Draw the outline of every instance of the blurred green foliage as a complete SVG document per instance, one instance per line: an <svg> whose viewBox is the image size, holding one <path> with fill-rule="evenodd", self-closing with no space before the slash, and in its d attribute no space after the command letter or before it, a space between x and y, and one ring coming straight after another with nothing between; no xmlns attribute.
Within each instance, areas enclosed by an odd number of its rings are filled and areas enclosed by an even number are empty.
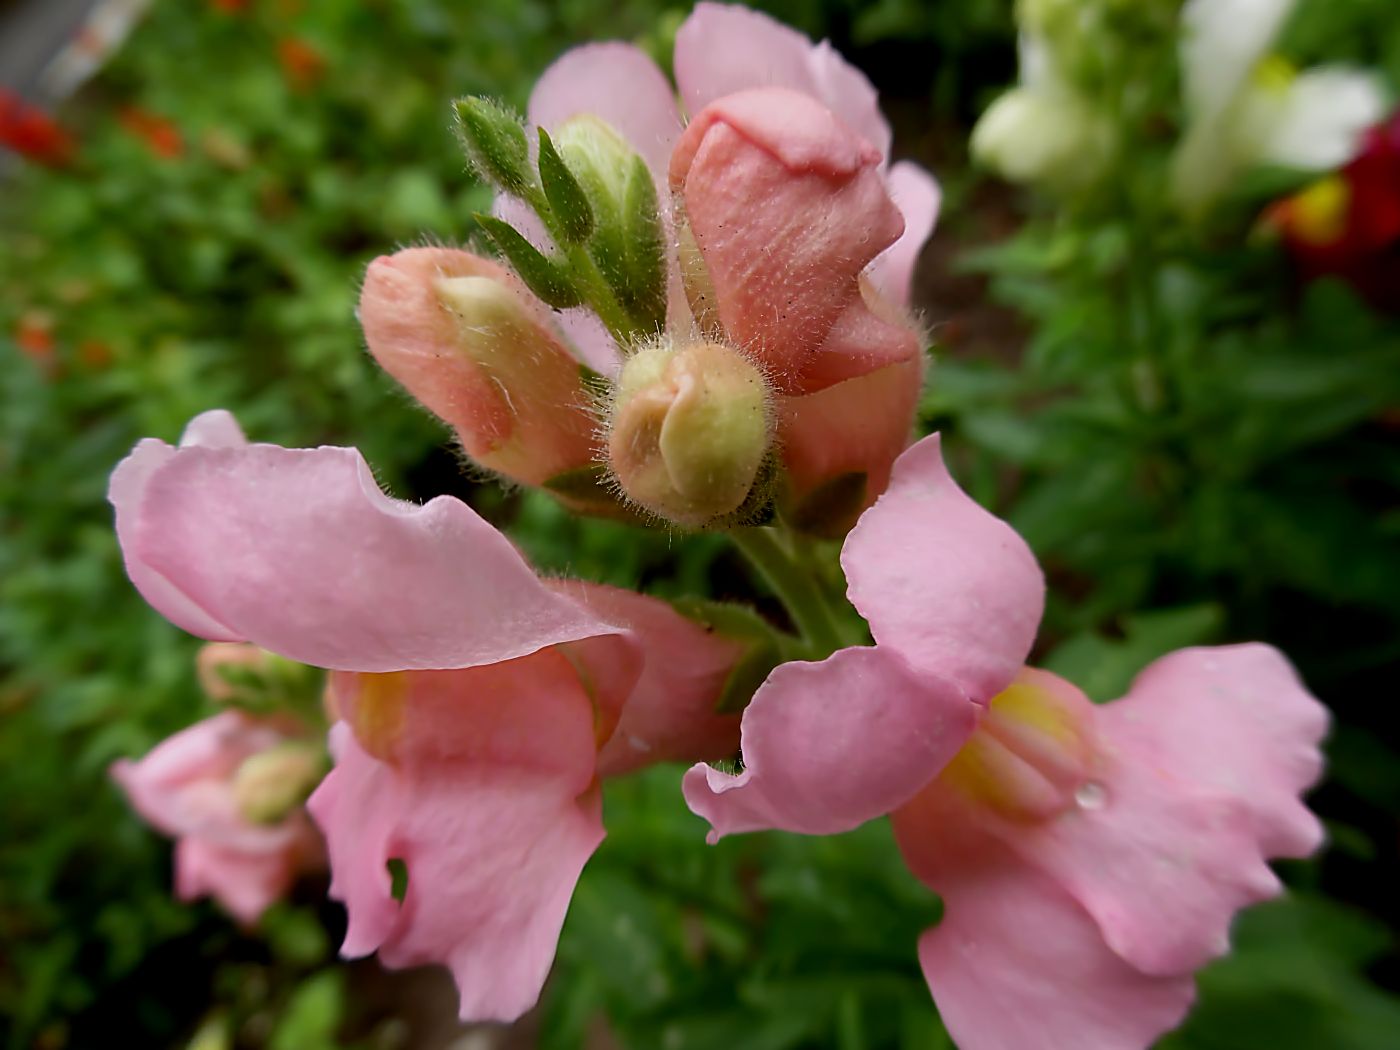
<svg viewBox="0 0 1400 1050"><path fill-rule="evenodd" d="M168 847L140 825L106 781L105 768L198 717L190 640L149 611L124 578L103 495L110 468L143 435L173 440L189 417L215 405L233 409L255 441L358 444L394 493L422 497L453 490L505 524L542 568L673 595L754 596L721 538L676 538L568 517L550 500L477 485L463 474L442 430L386 380L363 352L352 309L364 263L400 243L468 240L486 194L468 180L447 120L452 96L486 92L522 106L535 75L568 44L610 34L642 39L661 59L683 11L651 0L256 0L240 10L164 0L95 83L64 113L82 142L72 171L20 170L0 197L0 508L0 799L0 1038L16 1047L104 1046L115 1032L150 1045L318 1047L404 1045L404 1030L365 1019L334 955L336 908L302 903L274 909L253 935L235 931L209 907L170 900ZM1023 232L963 259L1031 326L1030 342L979 355L950 350L936 368L924 419L954 434L961 477L1027 535L1057 581L1043 660L1103 700L1119 694L1145 662L1180 645L1258 635L1286 647L1338 714L1331 783L1317 797L1336 844L1322 862L1289 868L1298 895L1244 916L1236 954L1202 974L1202 1007L1164 1046L1176 1050L1388 1050L1400 1044L1400 1008L1375 983L1394 985L1400 757L1382 722L1400 639L1400 483L1393 412L1400 404L1400 330L1335 285L1295 295L1275 253L1228 230L1206 250L1158 229L1144 257L1142 231L1106 221L1059 221L1031 200ZM607 789L608 838L578 887L541 1017L541 1046L577 1048L600 1026L635 1048L949 1048L918 970L914 942L939 905L907 872L883 823L827 840L761 834L706 847L701 823L680 806L676 770L655 770ZM901 128L951 127L939 141L906 137L898 148L960 157L962 128L1015 69L1011 0L776 0L762 6L813 35L827 35L872 73ZM1376 62L1400 80L1400 25L1386 0L1307 0L1286 39L1298 59ZM1171 378L1170 410L1144 410L1119 307L1151 286ZM987 188L953 168L947 225L957 237Z"/></svg>

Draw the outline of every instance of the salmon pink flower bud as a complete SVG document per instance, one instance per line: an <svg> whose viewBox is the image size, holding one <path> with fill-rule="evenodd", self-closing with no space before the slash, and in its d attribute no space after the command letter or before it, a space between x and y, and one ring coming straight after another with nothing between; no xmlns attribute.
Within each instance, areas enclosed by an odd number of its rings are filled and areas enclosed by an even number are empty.
<svg viewBox="0 0 1400 1050"><path fill-rule="evenodd" d="M889 487L850 532L841 555L851 601L868 621L876 645L841 649L820 663L784 663L760 687L741 719L742 772L736 776L698 765L685 778L686 801L721 834L769 828L827 835L890 813L901 850L914 873L944 899L946 916L920 940L920 960L943 1019L963 1050L1056 1050L1068 1046L1142 1050L1181 1020L1193 999L1192 972L1228 949L1230 925L1237 910L1281 891L1268 859L1306 856L1321 842L1321 827L1299 798L1319 775L1327 715L1278 652L1262 644L1182 650L1147 667L1122 700L1096 707L1068 682L1024 666L1044 601L1040 571L1021 539L959 491L945 472L936 436L914 445L897 460Z"/></svg>
<svg viewBox="0 0 1400 1050"><path fill-rule="evenodd" d="M811 97L785 88L746 90L716 101L695 117L677 144L670 163L670 180L683 220L682 245L695 244L681 271L701 326L719 330L763 367L780 393L808 393L916 355L917 337L911 326L892 323L868 305L860 277L875 257L899 239L904 230L904 218L891 199L881 170L882 154Z"/></svg>
<svg viewBox="0 0 1400 1050"><path fill-rule="evenodd" d="M360 302L360 319L371 352L379 363L429 409L454 428L473 462L531 486L592 463L596 422L582 369L557 338L546 310L500 266L460 250L416 247L377 259L369 267Z"/></svg>
<svg viewBox="0 0 1400 1050"><path fill-rule="evenodd" d="M656 599L539 580L512 544L463 503L443 496L421 506L394 501L380 491L362 458L352 449L293 450L248 444L228 413L214 412L192 421L179 447L144 440L113 474L110 490L128 573L143 595L174 623L209 639L251 642L285 659L328 669L334 766L306 804L326 837L334 895L348 907L345 955L376 953L390 967L445 962L457 978L465 1019L513 1019L533 1005L544 981L577 875L601 837L599 777L660 759L715 757L733 750L734 715L716 711L741 648L683 620ZM224 783L268 745L245 749L218 768ZM407 875L407 888L398 894L389 869L397 863ZM250 792L264 770L245 771Z"/></svg>
<svg viewBox="0 0 1400 1050"><path fill-rule="evenodd" d="M624 493L637 504L661 518L686 526L699 527L740 509L757 482L771 442L768 389L762 374L745 357L724 344L701 341L675 347L658 346L636 352L627 362L618 381L608 424L609 467Z"/></svg>
<svg viewBox="0 0 1400 1050"><path fill-rule="evenodd" d="M120 760L110 770L140 815L159 831L176 838L176 890L184 900L210 894L243 924L253 924L268 906L287 895L299 873L317 868L323 863L320 838L295 800L290 800L276 813L265 807L252 817L246 807L248 788L239 786L245 768L260 757L290 747L315 753L310 744L289 739L286 724L229 711L197 724L165 740L139 762ZM298 785L303 795L319 777L319 765L300 770Z"/></svg>

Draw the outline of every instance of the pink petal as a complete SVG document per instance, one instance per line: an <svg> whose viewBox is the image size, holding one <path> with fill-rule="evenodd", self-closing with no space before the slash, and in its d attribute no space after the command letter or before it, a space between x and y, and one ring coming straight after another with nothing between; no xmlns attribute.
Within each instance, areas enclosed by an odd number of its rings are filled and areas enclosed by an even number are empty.
<svg viewBox="0 0 1400 1050"><path fill-rule="evenodd" d="M940 785L933 785L893 816L896 838L913 872L944 899L944 919L920 937L918 956L944 1022L962 1050L1061 1050L1070 1046L1101 1050L1142 1050L1182 1020L1195 995L1190 975L1155 977L1141 973L1110 950L1091 917L1069 895L979 828L977 816Z"/></svg>
<svg viewBox="0 0 1400 1050"><path fill-rule="evenodd" d="M1015 531L971 500L952 480L943 462L937 434L915 444L896 461L890 486L850 533L842 553L850 600L868 620L877 644L898 651L913 667L959 685L973 701L983 704L1008 685L1019 671L1034 641L1044 604L1044 579L1032 553Z"/></svg>
<svg viewBox="0 0 1400 1050"><path fill-rule="evenodd" d="M625 590L593 584L554 584L564 592L573 595L602 620L633 631L645 655L644 669L622 712L617 728L598 755L600 776L616 776L660 761L708 761L726 757L738 750L740 717L737 713L719 714L714 710L734 665L743 653L743 646L687 619L662 600Z"/></svg>
<svg viewBox="0 0 1400 1050"><path fill-rule="evenodd" d="M252 926L270 906L288 895L301 871L310 867L319 850L319 838L303 814L297 813L286 825L292 832L282 848L261 850L237 849L197 837L180 838L175 853L177 895L185 901L209 895L245 926Z"/></svg>
<svg viewBox="0 0 1400 1050"><path fill-rule="evenodd" d="M866 302L860 277L869 262L902 235L904 219L886 193L877 151L810 97L781 88L764 88L727 96L699 113L679 141L671 158L670 185L680 197L713 291L718 320L729 337L765 368L781 393L806 393L917 355L919 342L912 328Z"/></svg>
<svg viewBox="0 0 1400 1050"><path fill-rule="evenodd" d="M546 69L531 93L528 112L530 122L551 132L571 117L584 113L596 115L626 139L641 155L653 172L663 177L670 153L682 127L669 81L648 55L633 45L614 41L582 45L566 52Z"/></svg>
<svg viewBox="0 0 1400 1050"><path fill-rule="evenodd" d="M1299 797L1318 780L1322 770L1320 743L1328 730L1328 712L1306 689L1282 653L1264 644L1180 650L1156 661L1140 674L1126 697L1101 709L1106 734L1152 756L1153 763L1167 776L1240 801L1251 810L1261 850L1268 857L1304 857L1316 850L1323 840L1323 827Z"/></svg>
<svg viewBox="0 0 1400 1050"><path fill-rule="evenodd" d="M777 441L786 475L784 505L800 522L809 520L802 504L823 485L847 474L858 473L865 475L864 503L850 508L850 516L811 530L830 536L845 535L858 515L869 507L888 485L893 464L909 444L922 383L923 356L909 359L800 397L778 399L779 428Z"/></svg>
<svg viewBox="0 0 1400 1050"><path fill-rule="evenodd" d="M331 893L345 900L352 919L343 952L349 956L378 948L382 961L396 967L443 961L452 969L460 994L463 1020L513 1020L533 1006L550 968L559 933L579 871L603 837L598 791L567 771L474 761L447 761L393 768L366 755L345 726L332 730L337 766L313 798L310 807L327 836L335 879ZM393 900L386 865L399 857L408 869L408 888L401 906Z"/></svg>
<svg viewBox="0 0 1400 1050"><path fill-rule="evenodd" d="M813 834L839 833L893 810L921 789L961 747L973 728L976 709L956 686L910 668L899 656L880 648L848 648L819 663L787 663L774 670L745 711L742 728L742 751L746 768L735 777L701 765L691 768L682 784L689 808L712 823L711 842L727 834L770 828Z"/></svg>
<svg viewBox="0 0 1400 1050"><path fill-rule="evenodd" d="M134 580L157 609L185 628L223 640L244 640L310 665L365 671L474 666L522 655L551 644L618 634L540 583L509 542L462 502L442 496L422 506L392 500L381 491L359 453L352 449L289 450L263 444L237 449L171 448L145 441L117 470L112 487L123 547Z"/></svg>
<svg viewBox="0 0 1400 1050"><path fill-rule="evenodd" d="M283 743L287 737L266 723L255 722L237 711L226 711L195 724L162 741L140 761L118 760L109 771L143 819L165 834L173 836L197 834L227 838L239 833L257 842L275 836L274 829L251 826L235 812L229 781L245 758Z"/></svg>
<svg viewBox="0 0 1400 1050"><path fill-rule="evenodd" d="M900 161L891 167L888 174L889 193L905 220L905 229L900 238L871 264L869 279L885 297L903 307L909 304L914 270L922 249L935 228L941 205L941 188L931 174L912 162Z"/></svg>
<svg viewBox="0 0 1400 1050"><path fill-rule="evenodd" d="M175 456L175 450L158 439L143 439L114 471L109 482L108 498L115 510L115 525L127 572L133 583L148 602L179 627L195 635L219 641L239 641L237 633L192 602L168 581L133 554L135 527L140 504L150 477ZM232 415L222 409L197 415L188 425L179 447L239 447L247 444Z"/></svg>
<svg viewBox="0 0 1400 1050"><path fill-rule="evenodd" d="M727 95L752 88L784 87L813 96L887 157L891 139L889 126L879 112L877 92L863 74L844 60L825 40L816 45L803 34L761 13L740 6L699 3L677 32L673 64L683 103L690 114L697 114L708 104Z"/></svg>

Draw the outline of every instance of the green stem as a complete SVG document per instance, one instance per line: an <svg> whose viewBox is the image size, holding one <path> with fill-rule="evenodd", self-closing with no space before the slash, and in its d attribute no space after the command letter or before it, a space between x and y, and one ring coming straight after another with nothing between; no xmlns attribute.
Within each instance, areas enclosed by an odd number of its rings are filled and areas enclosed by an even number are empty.
<svg viewBox="0 0 1400 1050"><path fill-rule="evenodd" d="M525 200L534 211L555 243L564 253L574 277L578 281L587 304L597 315L624 353L635 342L638 332L630 317L617 299L596 263L583 245L568 243L542 191L537 187L529 187L524 194Z"/></svg>
<svg viewBox="0 0 1400 1050"><path fill-rule="evenodd" d="M840 630L833 618L815 577L800 565L780 539L776 531L768 526L735 529L729 534L736 546L757 570L782 602L805 639L821 658L844 646Z"/></svg>

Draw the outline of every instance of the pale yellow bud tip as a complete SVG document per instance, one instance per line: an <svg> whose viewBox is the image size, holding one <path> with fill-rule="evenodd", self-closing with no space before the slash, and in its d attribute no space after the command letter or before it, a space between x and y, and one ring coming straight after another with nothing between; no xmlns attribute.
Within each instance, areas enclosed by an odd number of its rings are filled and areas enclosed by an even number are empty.
<svg viewBox="0 0 1400 1050"><path fill-rule="evenodd" d="M240 814L251 823L270 824L279 822L302 803L323 777L325 770L324 758L320 750L312 745L298 742L289 742L248 757L239 767L235 774L232 787L235 803Z"/></svg>
<svg viewBox="0 0 1400 1050"><path fill-rule="evenodd" d="M750 495L770 448L772 433L769 391L762 373L738 352L722 343L701 341L681 346L644 349L630 358L619 377L608 437L609 466L621 489L637 504L662 518L687 527L702 527L737 511Z"/></svg>

